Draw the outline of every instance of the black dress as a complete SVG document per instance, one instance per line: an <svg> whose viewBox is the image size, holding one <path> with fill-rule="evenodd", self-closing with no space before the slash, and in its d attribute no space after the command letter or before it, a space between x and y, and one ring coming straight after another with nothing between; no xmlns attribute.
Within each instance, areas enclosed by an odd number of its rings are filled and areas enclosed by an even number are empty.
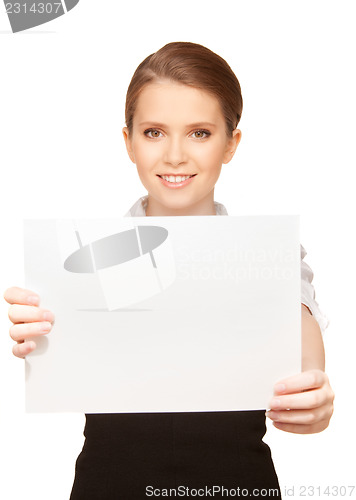
<svg viewBox="0 0 356 500"><path fill-rule="evenodd" d="M84 434L86 438L83 448L76 462L76 473L70 500L114 500L143 499L169 496L169 489L176 489L176 494L171 492L170 497L226 498L228 493L222 494L222 488L240 490L240 495L233 492L229 496L250 496L254 498L281 498L278 480L271 457L270 448L262 440L266 430L264 409L253 411L172 413L87 414ZM263 490L259 496L252 493L254 489ZM248 495L243 494L242 489L248 489ZM201 491L193 493L192 489Z"/></svg>

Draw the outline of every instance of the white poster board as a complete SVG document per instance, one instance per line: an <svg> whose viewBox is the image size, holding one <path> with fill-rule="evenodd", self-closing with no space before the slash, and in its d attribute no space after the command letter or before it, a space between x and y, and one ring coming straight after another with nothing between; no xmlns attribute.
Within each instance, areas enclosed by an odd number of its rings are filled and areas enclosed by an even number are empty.
<svg viewBox="0 0 356 500"><path fill-rule="evenodd" d="M170 217L166 216L86 220L24 220L25 286L41 295L41 306L54 312L56 320L50 333L36 340L38 349L26 357L26 410L30 412L83 412L87 413L229 411L267 408L275 384L279 379L301 372L300 256L298 216L200 216Z"/></svg>

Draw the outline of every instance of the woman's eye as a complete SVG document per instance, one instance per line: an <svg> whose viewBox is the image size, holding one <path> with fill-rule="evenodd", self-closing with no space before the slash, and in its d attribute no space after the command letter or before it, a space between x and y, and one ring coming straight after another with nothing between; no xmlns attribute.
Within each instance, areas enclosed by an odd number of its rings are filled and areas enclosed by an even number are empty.
<svg viewBox="0 0 356 500"><path fill-rule="evenodd" d="M208 137L210 134L210 132L206 130L198 130L194 132L193 133L192 135L196 137L194 138L201 139Z"/></svg>
<svg viewBox="0 0 356 500"><path fill-rule="evenodd" d="M161 136L161 132L159 130L153 129L147 129L149 130L145 130L144 133L145 135L151 138L157 138Z"/></svg>

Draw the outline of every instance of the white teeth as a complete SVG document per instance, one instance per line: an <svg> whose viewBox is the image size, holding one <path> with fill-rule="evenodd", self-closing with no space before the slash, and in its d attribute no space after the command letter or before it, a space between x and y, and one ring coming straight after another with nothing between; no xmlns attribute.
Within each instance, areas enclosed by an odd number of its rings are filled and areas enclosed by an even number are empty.
<svg viewBox="0 0 356 500"><path fill-rule="evenodd" d="M193 176L160 176L167 181L175 183L178 183L183 181Z"/></svg>

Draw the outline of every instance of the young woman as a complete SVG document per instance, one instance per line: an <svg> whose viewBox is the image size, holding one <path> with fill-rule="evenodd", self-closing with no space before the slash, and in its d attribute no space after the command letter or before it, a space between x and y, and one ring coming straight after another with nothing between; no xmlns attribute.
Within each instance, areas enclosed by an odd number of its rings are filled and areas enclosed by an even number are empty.
<svg viewBox="0 0 356 500"><path fill-rule="evenodd" d="M223 165L231 160L241 139L241 132L237 127L242 113L242 100L239 82L230 67L222 58L201 45L185 42L169 43L144 60L138 67L128 88L126 103L126 127L122 129L128 153L148 194L137 201L125 216L227 215L225 207L214 200L214 189ZM279 486L269 447L261 440L266 432L265 411L249 411L177 413L86 414L85 444L76 464L76 474L70 500L111 499L138 499L157 496L184 496L227 497L226 490L246 490L245 495L257 498L280 498ZM326 428L332 415L334 395L324 370L324 353L321 333L326 321L314 299L311 270L303 260L306 252L301 246L302 292L301 296L302 334L302 373L276 383L274 397L267 415L278 429L295 433L316 433ZM54 314L39 307L40 299L34 292L16 287L6 289L5 298L10 305L9 316L11 321L10 336L17 342L12 350L15 356L24 357L35 349L35 341L25 341L30 337L49 333L54 320Z"/></svg>

